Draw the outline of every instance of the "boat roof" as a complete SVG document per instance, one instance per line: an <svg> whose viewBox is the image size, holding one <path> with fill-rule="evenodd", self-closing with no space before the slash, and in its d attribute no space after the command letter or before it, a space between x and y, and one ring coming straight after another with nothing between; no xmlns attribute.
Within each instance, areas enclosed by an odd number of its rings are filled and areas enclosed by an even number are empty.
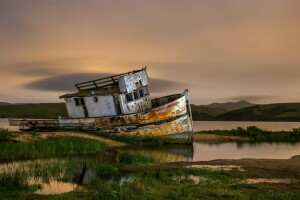
<svg viewBox="0 0 300 200"><path fill-rule="evenodd" d="M115 75L103 78L75 84L75 85L78 90L78 92L69 94L66 94L59 97L60 98L80 97L84 97L98 95L107 95L116 94L120 93L119 86L119 81L118 81L120 77L128 75L139 72L144 70L148 67L146 67L139 70L136 70L125 73Z"/></svg>
<svg viewBox="0 0 300 200"><path fill-rule="evenodd" d="M119 87L117 86L113 86L115 87L110 87L106 89L98 89L100 88L94 89L82 90L75 93L67 94L61 96L58 98L63 98L80 97L97 96L105 95L109 95L116 94L120 93Z"/></svg>

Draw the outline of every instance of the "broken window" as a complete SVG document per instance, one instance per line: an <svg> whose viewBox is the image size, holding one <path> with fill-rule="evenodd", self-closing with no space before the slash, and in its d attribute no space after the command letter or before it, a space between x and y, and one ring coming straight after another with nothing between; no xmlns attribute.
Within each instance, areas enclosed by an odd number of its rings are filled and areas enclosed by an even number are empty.
<svg viewBox="0 0 300 200"><path fill-rule="evenodd" d="M139 99L138 92L136 90L134 93L133 91L134 97L135 100Z"/></svg>
<svg viewBox="0 0 300 200"><path fill-rule="evenodd" d="M80 103L81 105L85 105L85 103L84 98L80 98Z"/></svg>
<svg viewBox="0 0 300 200"><path fill-rule="evenodd" d="M84 98L74 98L74 101L76 106L80 106L85 105L85 103Z"/></svg>
<svg viewBox="0 0 300 200"><path fill-rule="evenodd" d="M140 98L144 97L144 90L142 88L140 91L139 89L139 94Z"/></svg>
<svg viewBox="0 0 300 200"><path fill-rule="evenodd" d="M78 98L74 98L74 101L76 106L80 106L79 99Z"/></svg>
<svg viewBox="0 0 300 200"><path fill-rule="evenodd" d="M133 101L132 94L133 93L129 93L127 94L126 95L126 101L128 102Z"/></svg>

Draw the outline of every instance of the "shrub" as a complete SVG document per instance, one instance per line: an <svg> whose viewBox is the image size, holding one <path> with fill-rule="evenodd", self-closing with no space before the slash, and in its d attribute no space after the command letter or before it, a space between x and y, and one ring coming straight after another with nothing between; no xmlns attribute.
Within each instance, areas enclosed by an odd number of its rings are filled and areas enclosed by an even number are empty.
<svg viewBox="0 0 300 200"><path fill-rule="evenodd" d="M117 162L122 165L140 165L149 163L153 163L155 162L154 158L145 156L144 155L139 153L135 154L125 153L119 153L117 157Z"/></svg>

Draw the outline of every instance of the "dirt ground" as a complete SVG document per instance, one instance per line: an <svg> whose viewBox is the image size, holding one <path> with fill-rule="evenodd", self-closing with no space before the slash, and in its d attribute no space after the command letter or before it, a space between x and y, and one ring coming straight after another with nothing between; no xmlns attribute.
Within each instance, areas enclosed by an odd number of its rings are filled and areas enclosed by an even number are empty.
<svg viewBox="0 0 300 200"><path fill-rule="evenodd" d="M127 144L104 138L96 135L88 134L90 133L71 132L65 131L67 132L60 131L58 132L18 132L14 134L15 136L15 138L14 139L19 141L21 142L25 142L37 140L44 139L48 137L57 137L68 136L84 138L98 141L106 143L108 146L113 147L117 147L124 146Z"/></svg>

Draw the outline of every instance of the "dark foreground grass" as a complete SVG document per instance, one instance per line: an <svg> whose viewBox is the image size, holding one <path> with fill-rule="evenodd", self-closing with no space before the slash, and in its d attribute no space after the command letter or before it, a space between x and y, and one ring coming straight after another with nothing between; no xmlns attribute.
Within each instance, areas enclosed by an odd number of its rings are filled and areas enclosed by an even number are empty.
<svg viewBox="0 0 300 200"><path fill-rule="evenodd" d="M139 153L134 154L126 153L119 153L117 156L117 163L121 166L138 166L148 164L155 163L155 162L154 158L145 156L143 154Z"/></svg>
<svg viewBox="0 0 300 200"><path fill-rule="evenodd" d="M267 131L260 129L255 126L250 126L246 128L238 127L237 129L227 130L215 130L203 131L200 133L211 134L221 135L230 136L236 136L245 137L249 138L254 141L260 141L281 142L296 142L300 141L300 129L295 129L292 131L275 131L277 132L271 131Z"/></svg>
<svg viewBox="0 0 300 200"><path fill-rule="evenodd" d="M241 183L247 178L247 175L243 172L233 170L233 171L214 170L204 169L179 169L181 170L169 171L149 171L132 175L133 180L123 184L115 183L108 183L100 178L94 179L91 184L88 185L86 190L82 191L74 191L66 194L49 196L47 199L68 199L69 196L73 199L109 200L115 199L128 200L146 200L150 199L161 200L197 200L195 199L212 200L218 199L227 200L263 200L267 199L274 200L298 200L300 197L300 192L294 191L279 191L265 185L257 184L250 185ZM200 181L191 180L196 177L198 177Z"/></svg>
<svg viewBox="0 0 300 200"><path fill-rule="evenodd" d="M13 141L10 137L9 131L6 129L0 128L0 142L9 142L9 141L13 142Z"/></svg>
<svg viewBox="0 0 300 200"><path fill-rule="evenodd" d="M117 181L111 182L109 177L117 174L120 176L118 169L118 163L114 164L104 164L96 167L97 177L92 180L93 181L81 188L68 193L55 195L38 196L31 193L39 186L29 186L25 178L28 174L23 174L19 172L11 176L4 175L0 177L0 195L6 199L48 199L53 200L70 199L75 200L79 199L98 200L170 200L194 200L198 199L209 200L213 200L217 199L224 200L263 200L267 199L274 200L296 200L300 199L300 191L282 191L268 185L258 184L246 184L242 182L251 176L246 172L235 169L230 171L222 170L214 170L202 168L186 168L168 171L156 170L151 170L129 174L130 180L121 184ZM132 158L126 158L126 160L132 160ZM127 161L124 163L132 163Z"/></svg>
<svg viewBox="0 0 300 200"><path fill-rule="evenodd" d="M0 158L0 162L8 161L21 160L43 158L60 157L74 155L89 155L103 151L107 146L106 144L101 142L85 139L73 137L59 137L57 138L51 138L25 143L2 142L1 145Z"/></svg>

